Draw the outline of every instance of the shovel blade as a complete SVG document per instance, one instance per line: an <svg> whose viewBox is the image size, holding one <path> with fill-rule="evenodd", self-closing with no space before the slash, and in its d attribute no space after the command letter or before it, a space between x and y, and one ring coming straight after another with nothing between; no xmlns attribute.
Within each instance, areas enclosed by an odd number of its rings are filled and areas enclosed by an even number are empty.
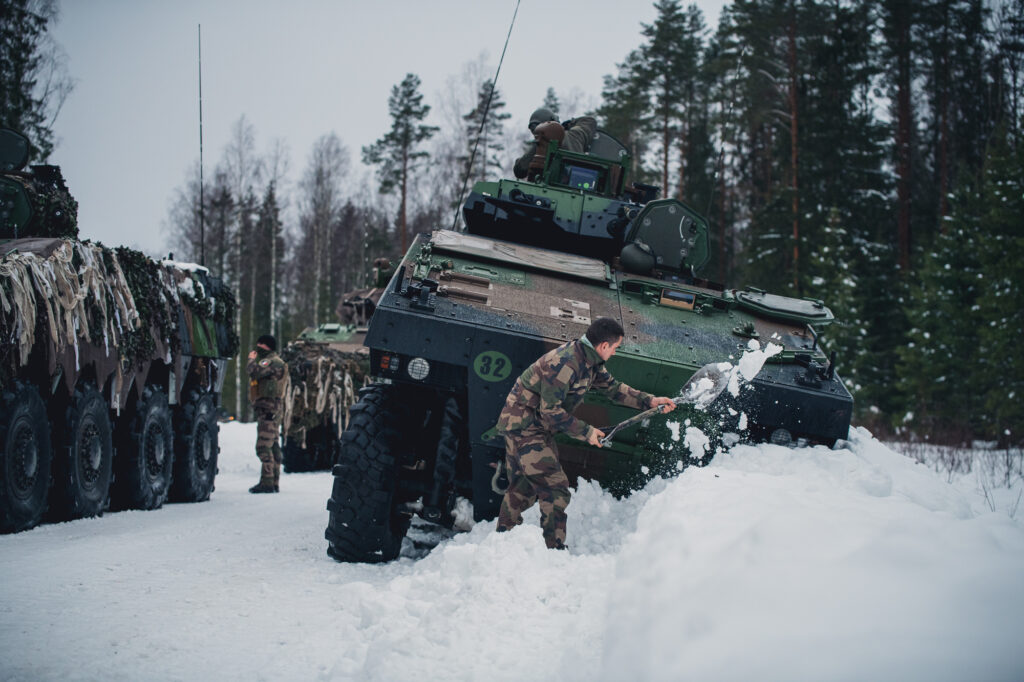
<svg viewBox="0 0 1024 682"><path fill-rule="evenodd" d="M733 368L729 363L709 363L699 369L684 385L681 392L682 396L675 399L675 404L692 404L699 408L704 408L711 404L728 386Z"/></svg>

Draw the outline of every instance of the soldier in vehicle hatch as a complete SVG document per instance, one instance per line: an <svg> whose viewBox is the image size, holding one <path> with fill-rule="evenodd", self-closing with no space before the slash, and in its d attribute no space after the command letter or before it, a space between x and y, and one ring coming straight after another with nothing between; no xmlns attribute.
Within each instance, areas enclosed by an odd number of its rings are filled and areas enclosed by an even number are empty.
<svg viewBox="0 0 1024 682"><path fill-rule="evenodd" d="M247 368L250 379L249 395L258 423L256 453L261 462L261 475L259 483L249 489L249 493L279 493L279 483L282 460L279 435L282 412L282 399L287 371L287 365L276 353L276 338L271 335L263 335L257 340L256 348L249 353Z"/></svg>
<svg viewBox="0 0 1024 682"><path fill-rule="evenodd" d="M613 319L605 317L594 320L582 338L568 342L542 356L520 375L507 398L496 428L505 438L509 485L501 504L497 525L498 532L509 530L522 522L522 513L539 501L544 540L549 548L566 549L566 509L570 500L569 481L561 466L554 436L556 432L562 432L599 448L605 433L571 415L589 389L597 390L617 403L640 410L663 404L667 413L676 407L671 398L655 396L635 389L614 379L605 367L605 362L613 356L623 340L623 328Z"/></svg>
<svg viewBox="0 0 1024 682"><path fill-rule="evenodd" d="M531 115L528 127L535 139L528 146L526 153L515 162L514 171L516 178L523 179L542 169L548 141L558 141L560 148L579 153L588 151L597 128L596 120L590 116L581 116L559 124L555 115L551 110L542 107L534 111Z"/></svg>

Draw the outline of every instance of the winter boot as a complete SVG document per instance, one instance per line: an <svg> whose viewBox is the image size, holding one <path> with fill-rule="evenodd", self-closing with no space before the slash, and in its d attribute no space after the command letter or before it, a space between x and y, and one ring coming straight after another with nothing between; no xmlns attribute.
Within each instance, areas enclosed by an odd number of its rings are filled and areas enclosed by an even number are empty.
<svg viewBox="0 0 1024 682"><path fill-rule="evenodd" d="M250 488L249 487L249 492L254 494L261 493L278 493L278 488L271 482L265 482L262 480L258 484Z"/></svg>

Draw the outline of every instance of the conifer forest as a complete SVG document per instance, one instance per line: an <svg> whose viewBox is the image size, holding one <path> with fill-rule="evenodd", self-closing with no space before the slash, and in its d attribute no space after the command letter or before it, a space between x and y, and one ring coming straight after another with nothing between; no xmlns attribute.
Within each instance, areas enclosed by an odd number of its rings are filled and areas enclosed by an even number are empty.
<svg viewBox="0 0 1024 682"><path fill-rule="evenodd" d="M640 24L599 93L559 93L549 87L544 101L505 103L492 64L467 65L463 91L431 100L415 72L393 85L388 101L389 130L353 154L338 135L328 131L307 151L298 181L284 186L289 158L280 146L256 153L256 132L242 111L222 154L200 178L198 162L176 191L170 214L169 248L178 260L202 262L236 290L240 304L240 340L244 350L269 329L284 343L309 325L332 322L342 293L367 286L373 260L384 255L396 262L417 232L459 227L458 205L467 183L508 176L528 137L525 126L511 125L542 104L567 116L588 113L630 149L633 180L653 185L707 216L712 229L712 259L700 276L728 287L755 286L774 293L825 300L839 322L822 331L823 341L838 353L838 370L856 400L854 421L881 436L957 443L985 440L1008 446L1024 442L1024 0L734 0L724 6L717 26L709 26L699 7L677 0L657 0L653 22ZM3 73L3 125L26 122L50 150L40 106L14 98L7 84L18 79ZM238 404L231 374L223 395L226 409L245 419L244 395ZM373 169L373 183L355 183L358 161ZM2 58L0 71L17 66Z"/></svg>

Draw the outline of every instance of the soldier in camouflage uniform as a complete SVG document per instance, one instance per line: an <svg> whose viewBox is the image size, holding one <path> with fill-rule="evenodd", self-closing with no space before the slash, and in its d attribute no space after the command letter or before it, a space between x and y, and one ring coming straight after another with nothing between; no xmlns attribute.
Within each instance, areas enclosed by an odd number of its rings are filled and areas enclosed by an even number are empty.
<svg viewBox="0 0 1024 682"><path fill-rule="evenodd" d="M546 136L543 131L551 129L540 127L552 123L563 130L557 131L565 137L553 137L559 141L560 148L574 152L583 153L588 151L597 128L596 120L589 116L581 116L566 122L560 126L555 115L551 110L542 107L534 111L531 115L528 127L530 131L536 138L530 142L525 153L515 162L513 171L516 178L523 179L530 175L530 165L537 153L539 139L550 139L550 131Z"/></svg>
<svg viewBox="0 0 1024 682"><path fill-rule="evenodd" d="M249 396L258 422L256 453L261 462L261 481L249 489L249 493L278 493L282 458L279 435L282 412L282 396L287 366L276 353L276 339L270 335L262 335L257 341L256 348L249 353L247 368L250 378Z"/></svg>
<svg viewBox="0 0 1024 682"><path fill-rule="evenodd" d="M497 531L506 531L521 523L524 511L539 501L543 534L547 547L564 549L566 536L566 509L570 500L569 481L560 464L554 434L560 431L599 448L602 431L581 421L572 415L588 390L597 390L617 403L640 410L664 404L666 413L676 407L671 398L655 396L635 389L614 379L605 367L605 362L614 355L623 338L623 328L612 318L599 318L590 325L584 337L567 343L545 354L522 373L509 393L496 428L505 438L509 485L501 504L497 525Z"/></svg>

